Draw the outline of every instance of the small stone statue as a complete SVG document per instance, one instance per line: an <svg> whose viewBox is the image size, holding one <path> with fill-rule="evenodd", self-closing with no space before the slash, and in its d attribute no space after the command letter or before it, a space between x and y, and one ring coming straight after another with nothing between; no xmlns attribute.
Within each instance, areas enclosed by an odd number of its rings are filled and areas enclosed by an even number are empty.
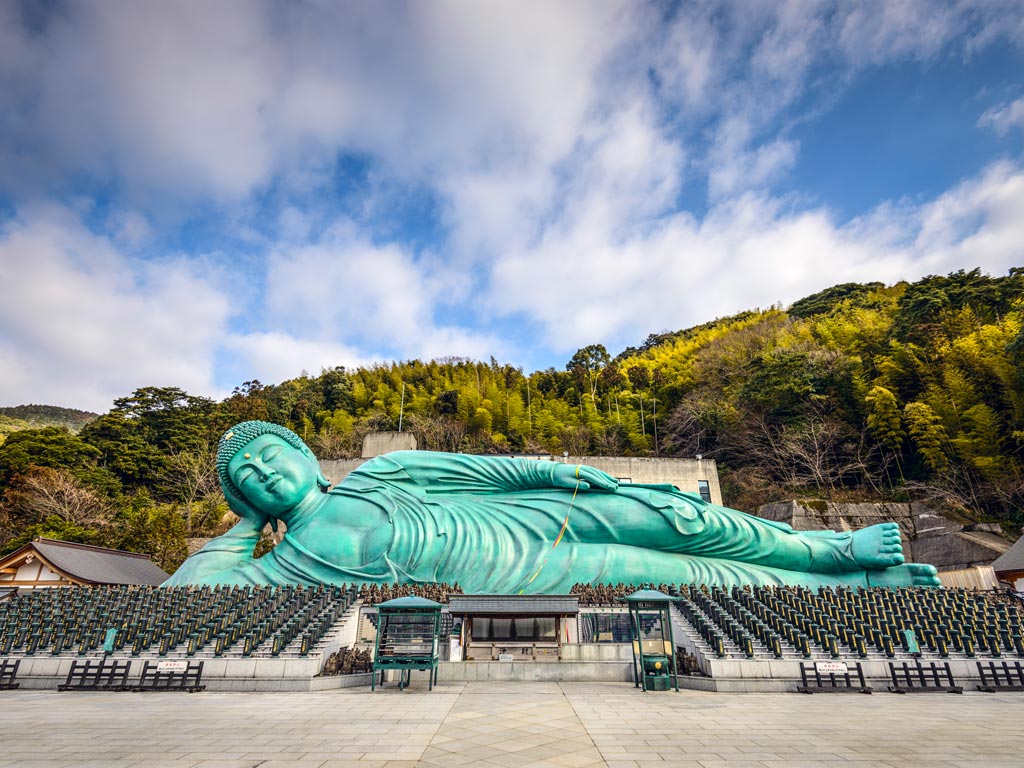
<svg viewBox="0 0 1024 768"><path fill-rule="evenodd" d="M566 593L574 583L682 583L829 586L940 586L934 567L904 563L898 525L888 522L854 532L798 532L785 525L712 504L672 486L623 483L595 468L548 461L415 451L394 452L368 461L331 489L308 446L292 431L268 422L248 421L231 428L219 442L217 468L225 496L241 522L189 558L165 584L266 585L343 583L416 584L458 581L467 593ZM280 545L256 560L251 555L264 527L279 520L288 526Z"/></svg>

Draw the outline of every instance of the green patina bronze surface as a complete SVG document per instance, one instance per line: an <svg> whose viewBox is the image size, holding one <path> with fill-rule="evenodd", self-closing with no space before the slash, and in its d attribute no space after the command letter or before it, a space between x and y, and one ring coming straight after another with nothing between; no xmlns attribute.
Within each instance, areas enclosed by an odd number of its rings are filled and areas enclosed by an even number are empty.
<svg viewBox="0 0 1024 768"><path fill-rule="evenodd" d="M242 521L189 558L166 584L305 584L371 582L458 582L467 593L565 593L576 582L759 584L822 586L940 586L933 566L904 563L898 526L890 522L854 532L797 532L787 526L713 504L671 486L622 483L595 468L554 462L416 451L397 452L371 459L330 490L314 455L298 436L283 427L263 422L243 422L227 432L219 445L217 467L226 498ZM282 542L261 559L251 557L262 528L279 520L288 527ZM568 513L569 520L561 543L552 549Z"/></svg>

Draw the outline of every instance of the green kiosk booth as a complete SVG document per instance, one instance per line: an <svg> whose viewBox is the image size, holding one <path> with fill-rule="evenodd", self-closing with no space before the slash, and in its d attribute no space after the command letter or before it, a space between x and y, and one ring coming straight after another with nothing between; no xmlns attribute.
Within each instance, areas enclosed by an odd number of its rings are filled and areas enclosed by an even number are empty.
<svg viewBox="0 0 1024 768"><path fill-rule="evenodd" d="M640 590L620 600L626 602L629 610L632 639L635 687L640 687L644 690L663 691L673 685L677 692L679 688L671 619L671 604L676 599L656 590Z"/></svg>
<svg viewBox="0 0 1024 768"><path fill-rule="evenodd" d="M429 674L428 689L431 690L436 681L439 656L439 641L442 604L427 599L411 596L389 600L378 605L378 620L376 644L371 681L371 690L375 689L378 670L380 674L380 685L384 684L384 673L388 670L400 670L399 688L403 689L410 681L412 670L426 670Z"/></svg>

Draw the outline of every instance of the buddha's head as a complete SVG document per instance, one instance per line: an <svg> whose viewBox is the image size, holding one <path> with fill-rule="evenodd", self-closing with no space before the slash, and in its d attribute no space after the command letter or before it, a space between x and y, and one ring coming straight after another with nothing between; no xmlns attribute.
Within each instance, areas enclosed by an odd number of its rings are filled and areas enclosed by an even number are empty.
<svg viewBox="0 0 1024 768"><path fill-rule="evenodd" d="M225 433L218 446L217 469L222 488L232 508L245 513L249 507L273 518L280 518L298 505L314 491L325 491L330 483L323 477L318 461L306 444L291 430L276 424L260 421L248 421L236 425Z"/></svg>

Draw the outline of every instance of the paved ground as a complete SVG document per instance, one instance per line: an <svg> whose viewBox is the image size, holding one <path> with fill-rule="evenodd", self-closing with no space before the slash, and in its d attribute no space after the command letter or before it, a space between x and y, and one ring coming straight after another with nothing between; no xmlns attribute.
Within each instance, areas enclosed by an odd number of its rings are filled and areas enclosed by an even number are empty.
<svg viewBox="0 0 1024 768"><path fill-rule="evenodd" d="M670 768L817 768L927 767L1020 768L1024 763L1024 694L842 695L670 693L638 693L628 684L464 683L438 687L431 694L417 685L404 693L391 688L373 694L364 689L318 693L175 694L0 692L0 767L129 766L231 768L343 768L425 768L429 766Z"/></svg>

